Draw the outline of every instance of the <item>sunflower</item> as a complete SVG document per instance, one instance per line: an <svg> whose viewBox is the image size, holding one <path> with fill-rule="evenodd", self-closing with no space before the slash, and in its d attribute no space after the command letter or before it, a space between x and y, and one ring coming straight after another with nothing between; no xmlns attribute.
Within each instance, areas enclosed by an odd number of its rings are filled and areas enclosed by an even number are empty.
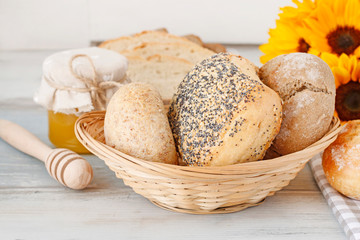
<svg viewBox="0 0 360 240"><path fill-rule="evenodd" d="M265 55L260 57L260 61L264 64L269 60L279 55L294 52L305 52L314 54L318 54L318 52L310 47L308 37L310 32L304 26L302 21L305 17L312 16L314 10L317 4L310 0L304 0L302 3L297 0L292 0L297 6L297 8L293 7L287 7L281 8L282 12L279 15L280 19L276 20L276 26L274 29L270 29L269 33L270 37L268 43L264 44L259 47L260 49Z"/></svg>
<svg viewBox="0 0 360 240"><path fill-rule="evenodd" d="M359 61L360 57L360 0L319 0L316 9L312 15L304 19L305 24L311 33L309 37L309 42L311 42L311 46L321 52L320 56L330 67L335 77L336 93L335 115L339 117L341 121L347 121L356 119L360 119L360 65Z"/></svg>
<svg viewBox="0 0 360 240"><path fill-rule="evenodd" d="M360 57L360 0L318 0L316 8L312 15L304 19L304 23L312 34L309 37L309 42L311 42L311 46L321 52L326 52L335 54L339 56L344 53L348 55L356 55Z"/></svg>
<svg viewBox="0 0 360 240"><path fill-rule="evenodd" d="M321 57L330 67L334 75L335 79L336 88L335 115L339 117L339 119L343 121L347 121L356 119L360 119L360 61L355 55L349 56L343 52L340 57L335 54L327 53L322 53Z"/></svg>
<svg viewBox="0 0 360 240"><path fill-rule="evenodd" d="M292 0L297 7L284 7L279 15L280 19L276 23L276 28L269 31L270 37L268 43L260 46L260 50L266 54L259 59L263 63L280 54L295 52L305 52L314 54L321 57L330 67L335 77L336 89L336 100L335 113L342 121L346 121L356 119L360 119L360 0L302 0Z"/></svg>
<svg viewBox="0 0 360 240"><path fill-rule="evenodd" d="M266 55L260 56L260 62L265 63L269 60L279 55L294 52L307 52L311 51L310 46L305 36L309 35L304 33L307 30L297 25L278 20L276 23L276 29L270 29L269 33L270 37L269 42L260 46L259 49Z"/></svg>
<svg viewBox="0 0 360 240"><path fill-rule="evenodd" d="M282 19L286 21L290 21L296 24L297 24L301 25L304 18L305 18L312 15L314 10L316 9L317 1L308 0L304 0L301 2L297 0L293 0L292 2L298 7L287 6L279 9L282 11L279 15L280 19Z"/></svg>

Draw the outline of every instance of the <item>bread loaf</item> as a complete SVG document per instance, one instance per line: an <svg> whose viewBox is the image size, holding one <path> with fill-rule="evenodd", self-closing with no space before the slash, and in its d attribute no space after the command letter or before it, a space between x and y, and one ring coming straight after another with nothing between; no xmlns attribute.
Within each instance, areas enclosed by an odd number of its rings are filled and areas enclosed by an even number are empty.
<svg viewBox="0 0 360 240"><path fill-rule="evenodd" d="M161 55L155 55L145 59L141 57L137 56L129 56L127 57L129 64L127 74L132 82L143 82L148 83L156 88L159 92L161 96L164 100L171 99L176 90L178 85L193 66L193 64L184 60L179 58Z"/></svg>
<svg viewBox="0 0 360 240"><path fill-rule="evenodd" d="M119 52L122 52L126 50L130 50L145 43L149 42L172 43L178 43L191 44L197 46L196 44L190 41L185 38L173 35L163 31L144 31L131 36L126 36L115 39L105 41L98 46L100 47Z"/></svg>
<svg viewBox="0 0 360 240"><path fill-rule="evenodd" d="M183 37L192 42L200 46L203 46L204 44L204 43L199 36L192 34L186 34L188 35L184 35Z"/></svg>
<svg viewBox="0 0 360 240"><path fill-rule="evenodd" d="M245 59L238 56L226 53L220 53L208 58L195 66L186 76L179 86L177 91L172 100L168 115L178 151L184 163L188 165L207 166L220 166L257 160L262 158L280 128L281 122L281 101L278 94L263 84L257 76L255 66Z"/></svg>
<svg viewBox="0 0 360 240"><path fill-rule="evenodd" d="M324 150L322 163L325 175L330 185L338 191L347 196L355 199L360 200L360 120L354 120L346 123L343 129L339 134L337 139L327 148Z"/></svg>
<svg viewBox="0 0 360 240"><path fill-rule="evenodd" d="M100 47L116 51L124 55L128 58L129 64L127 75L132 82L145 82L155 86L160 93L163 99L168 100L172 97L177 86L191 68L197 63L215 53L190 41L185 38L176 36L163 31L145 31L132 36L122 37L117 39L106 41L99 45Z"/></svg>
<svg viewBox="0 0 360 240"><path fill-rule="evenodd" d="M132 49L126 50L122 52L123 55L128 56L140 56L145 58L150 57L154 55L163 55L181 58L188 61L194 65L206 58L208 58L216 53L200 46L194 44L180 43L169 43L151 42L147 42L149 43L144 43Z"/></svg>
<svg viewBox="0 0 360 240"><path fill-rule="evenodd" d="M184 36L182 36L189 40L199 45L212 51L216 53L225 52L227 52L226 48L224 45L217 43L204 43L201 39L201 38L193 34L189 34Z"/></svg>
<svg viewBox="0 0 360 240"><path fill-rule="evenodd" d="M260 77L263 82L278 93L282 99L283 103L283 121L280 131L269 150L267 154L267 158L271 158L295 152L303 149L320 139L328 130L333 117L335 102L335 82L331 70L325 62L318 57L314 55L303 53L290 53L292 54L281 55L269 61L260 68Z"/></svg>
<svg viewBox="0 0 360 240"><path fill-rule="evenodd" d="M152 86L144 83L133 83L123 86L113 95L107 107L104 124L104 132L106 144L115 148L129 155L150 161L174 164L177 164L177 155L173 138L164 107L163 103L159 94Z"/></svg>

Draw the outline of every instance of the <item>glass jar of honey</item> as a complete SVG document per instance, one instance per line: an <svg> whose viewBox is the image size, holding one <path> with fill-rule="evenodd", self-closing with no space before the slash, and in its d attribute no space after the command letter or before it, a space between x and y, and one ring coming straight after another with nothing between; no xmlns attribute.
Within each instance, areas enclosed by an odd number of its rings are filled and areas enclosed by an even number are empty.
<svg viewBox="0 0 360 240"><path fill-rule="evenodd" d="M130 81L126 78L127 60L124 56L112 51L95 47L91 48L76 49L56 53L46 58L43 64L43 75L39 90L34 94L34 101L47 108L48 112L48 121L49 139L57 148L66 148L78 153L90 153L77 139L74 131L75 123L79 116L84 113L95 110L105 110L107 102L121 84L127 83Z"/></svg>
<svg viewBox="0 0 360 240"><path fill-rule="evenodd" d="M56 147L61 148L66 148L75 152L80 153L90 153L78 140L75 135L74 128L75 123L78 118L75 114L66 114L58 112L56 114L53 110L48 110L48 126L49 124L48 133L49 139Z"/></svg>

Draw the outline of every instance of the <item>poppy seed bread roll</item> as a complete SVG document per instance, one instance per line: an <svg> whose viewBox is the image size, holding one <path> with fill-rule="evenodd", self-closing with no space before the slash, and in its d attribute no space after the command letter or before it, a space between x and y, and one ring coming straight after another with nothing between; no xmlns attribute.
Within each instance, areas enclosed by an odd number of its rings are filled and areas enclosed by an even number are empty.
<svg viewBox="0 0 360 240"><path fill-rule="evenodd" d="M116 93L112 97L107 107L104 123L104 132L106 144L132 156L154 162L159 162L173 164L177 164L177 155L175 145L162 100L160 95L155 88L148 84L142 83L131 83L120 87Z"/></svg>
<svg viewBox="0 0 360 240"><path fill-rule="evenodd" d="M256 67L245 58L227 53L219 53L202 61L191 70L180 84L177 91L172 100L168 115L177 148L183 162L188 165L203 166L221 166L257 160L262 158L278 132L281 124L281 100L277 93L263 84L256 75Z"/></svg>

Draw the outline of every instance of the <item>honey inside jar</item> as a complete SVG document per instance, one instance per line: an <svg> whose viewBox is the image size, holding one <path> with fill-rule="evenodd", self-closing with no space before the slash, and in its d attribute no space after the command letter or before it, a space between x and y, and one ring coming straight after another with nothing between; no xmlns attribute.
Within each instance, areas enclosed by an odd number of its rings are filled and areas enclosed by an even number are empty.
<svg viewBox="0 0 360 240"><path fill-rule="evenodd" d="M66 114L49 110L48 113L49 137L50 141L58 148L66 148L78 153L82 154L87 153L91 153L77 140L74 130L74 125L78 117L74 114Z"/></svg>

